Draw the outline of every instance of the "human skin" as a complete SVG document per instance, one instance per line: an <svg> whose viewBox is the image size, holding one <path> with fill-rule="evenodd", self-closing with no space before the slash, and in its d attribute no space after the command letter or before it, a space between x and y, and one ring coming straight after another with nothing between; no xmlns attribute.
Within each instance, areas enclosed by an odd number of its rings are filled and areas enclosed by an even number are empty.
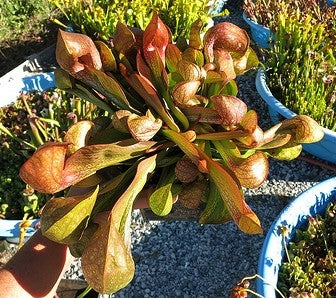
<svg viewBox="0 0 336 298"><path fill-rule="evenodd" d="M56 243L43 236L39 229L14 256L4 267L0 272L0 297L18 297L22 298L29 297L54 297L57 287L63 275L74 259L71 255L67 245Z"/></svg>

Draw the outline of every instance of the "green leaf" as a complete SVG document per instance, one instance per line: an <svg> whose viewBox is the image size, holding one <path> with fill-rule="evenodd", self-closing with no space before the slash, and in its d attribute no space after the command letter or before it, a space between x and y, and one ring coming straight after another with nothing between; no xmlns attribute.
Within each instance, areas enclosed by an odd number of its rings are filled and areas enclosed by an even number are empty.
<svg viewBox="0 0 336 298"><path fill-rule="evenodd" d="M243 232L251 234L262 234L262 229L259 220L257 216L250 208L245 202L241 188L237 184L235 179L218 163L213 160L205 154L201 154L206 161L210 176L212 180L216 186L219 192L233 219L237 225Z"/></svg>
<svg viewBox="0 0 336 298"><path fill-rule="evenodd" d="M157 143L151 141L145 142L138 142L134 140L126 140L115 143L109 144L90 145L81 148L72 155L66 160L63 175L63 181L68 187L69 180L77 181L79 181L98 170L118 163L127 160L131 159L144 154L146 150L147 150Z"/></svg>
<svg viewBox="0 0 336 298"><path fill-rule="evenodd" d="M112 127L109 127L105 129L96 133L89 139L88 144L101 144L114 143L121 140L125 140L130 138L130 134L128 133L122 132Z"/></svg>
<svg viewBox="0 0 336 298"><path fill-rule="evenodd" d="M164 185L159 188L153 192L149 199L149 202L151 210L156 214L160 216L165 216L169 214L172 208L173 202L173 198L171 189L172 187L172 183L171 183Z"/></svg>
<svg viewBox="0 0 336 298"><path fill-rule="evenodd" d="M69 93L79 97L98 106L100 108L111 113L113 113L113 111L110 106L97 97L97 95L86 89L86 88L79 84L74 82L75 79L72 77L65 71L61 69L56 69L54 73L56 86L60 89L65 90Z"/></svg>
<svg viewBox="0 0 336 298"><path fill-rule="evenodd" d="M79 148L84 147L87 143L89 135L89 131L91 130L94 125L93 122L86 120L82 121L80 121L71 126L68 130L64 138L64 141L69 143L68 152L69 153L71 154L78 150Z"/></svg>
<svg viewBox="0 0 336 298"><path fill-rule="evenodd" d="M226 84L225 85L220 91L221 94L225 94L235 96L237 96L238 92L238 88L237 84L235 80L231 80Z"/></svg>
<svg viewBox="0 0 336 298"><path fill-rule="evenodd" d="M135 198L142 189L146 182L148 174L155 170L156 162L156 155L154 155L140 162L137 168L137 171L133 180L131 184L119 199L112 209L111 214L116 227L121 234L128 241L127 229L129 228L128 226L130 219L131 212Z"/></svg>
<svg viewBox="0 0 336 298"><path fill-rule="evenodd" d="M291 142L290 142L285 145L281 147L267 150L266 151L269 155L276 159L281 160L292 160L298 157L300 154L302 150L302 145L300 144L294 144Z"/></svg>
<svg viewBox="0 0 336 298"><path fill-rule="evenodd" d="M197 49L199 50L203 48L203 45L201 37L201 30L203 26L203 22L199 19L198 19L191 25L190 32L190 37L189 44L192 48Z"/></svg>
<svg viewBox="0 0 336 298"><path fill-rule="evenodd" d="M97 197L99 186L95 190L84 195L65 198L53 198L48 201L43 209L41 217L41 228L43 235L56 242L69 244L78 241L87 225Z"/></svg>
<svg viewBox="0 0 336 298"><path fill-rule="evenodd" d="M96 203L92 212L92 216L94 216L98 213L111 210L115 203L119 198L125 191L131 183L134 177L138 163L139 162L135 162L134 164L125 171L111 179L101 184L100 187L99 198Z"/></svg>
<svg viewBox="0 0 336 298"><path fill-rule="evenodd" d="M73 256L77 258L82 257L84 250L86 246L91 239L98 228L98 224L93 223L89 223L85 230L83 232L81 238L77 241L73 243L68 244L72 256Z"/></svg>
<svg viewBox="0 0 336 298"><path fill-rule="evenodd" d="M117 69L117 65L116 60L111 50L104 42L100 41L94 41L94 43L96 46L99 52L102 63L102 66L104 71L115 72Z"/></svg>
<svg viewBox="0 0 336 298"><path fill-rule="evenodd" d="M57 87L57 88L65 90L70 89L72 89L74 84L74 80L69 74L69 73L62 69L59 68L54 71L54 73L55 83Z"/></svg>
<svg viewBox="0 0 336 298"><path fill-rule="evenodd" d="M116 107L120 109L124 109L129 110L134 112L127 99L125 94L120 85L115 79L105 74L104 72L96 70L92 68L87 68L87 73L91 76L86 80L81 80L85 83L94 88L98 91L102 93L107 99L111 100Z"/></svg>
<svg viewBox="0 0 336 298"><path fill-rule="evenodd" d="M205 208L200 217L199 222L201 224L221 224L226 222L232 219L232 218L220 195L220 194L217 189L213 182L210 181L210 188L206 207Z"/></svg>
<svg viewBox="0 0 336 298"><path fill-rule="evenodd" d="M97 93L94 93L90 91L83 86L77 83L76 82L73 89L63 89L65 90L69 93L74 95L95 105L103 110L108 112L113 115L114 110L105 102L99 98L98 97Z"/></svg>
<svg viewBox="0 0 336 298"><path fill-rule="evenodd" d="M174 44L168 44L166 50L166 64L168 69L170 73L178 71L177 70L178 64L182 59L182 54L179 48Z"/></svg>

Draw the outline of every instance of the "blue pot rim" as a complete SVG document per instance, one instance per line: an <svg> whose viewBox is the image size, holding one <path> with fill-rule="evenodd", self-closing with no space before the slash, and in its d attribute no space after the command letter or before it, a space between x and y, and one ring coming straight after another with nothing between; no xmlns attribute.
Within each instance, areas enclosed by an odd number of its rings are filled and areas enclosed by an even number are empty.
<svg viewBox="0 0 336 298"><path fill-rule="evenodd" d="M277 112L286 118L291 118L297 115L297 114L292 111L282 104L279 100L274 97L267 84L267 79L266 72L261 68L259 68L257 72L255 81L257 90L263 99L269 106L269 107ZM333 131L324 127L323 126L324 135L325 133L325 138L327 137L336 138L336 132Z"/></svg>
<svg viewBox="0 0 336 298"><path fill-rule="evenodd" d="M244 12L242 16L244 21L250 26L255 28L259 29L268 30L266 31L270 32L270 29L269 28L254 21L247 16L245 12Z"/></svg>
<svg viewBox="0 0 336 298"><path fill-rule="evenodd" d="M336 176L316 184L299 195L290 202L281 212L273 222L265 238L259 258L258 265L258 274L263 277L266 281L263 281L257 278L257 292L263 296L269 298L276 298L276 292L274 288L276 286L278 279L278 272L284 252L282 236L279 231L279 228L284 225L289 229L289 237L286 242L295 234L295 229L303 226L307 221L309 216L314 216L324 211L332 199L336 199Z"/></svg>

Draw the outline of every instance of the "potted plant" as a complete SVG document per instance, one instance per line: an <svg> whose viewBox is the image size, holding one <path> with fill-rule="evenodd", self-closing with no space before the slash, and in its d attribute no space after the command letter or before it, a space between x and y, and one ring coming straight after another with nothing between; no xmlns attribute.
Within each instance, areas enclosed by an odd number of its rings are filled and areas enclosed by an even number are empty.
<svg viewBox="0 0 336 298"><path fill-rule="evenodd" d="M253 234L262 232L258 217L246 203L243 196L242 187L259 187L268 175L268 156L284 160L296 158L301 153L301 143L316 142L323 137L323 130L313 119L302 115L284 121L264 132L259 126L256 111L248 110L245 103L236 97L237 89L235 77L258 64L256 55L250 47L248 34L236 25L226 22L220 23L210 28L201 39L202 21L197 21L191 26L189 39L177 44L171 42L170 32L155 12L153 18L144 31L118 23L110 46L100 41L93 42L89 37L81 34L60 31L57 42L56 57L61 69L55 72L55 79L58 86L72 93L81 95L105 111L104 116L90 121L79 121L68 130L62 142L48 143L41 147L25 162L20 171L20 177L37 191L56 194L73 186L83 189L83 195L66 197L56 195L46 203L41 216L41 228L44 235L55 241L68 244L73 255L81 257L83 273L89 284L99 293L113 293L126 286L134 276L134 264L130 250L130 219L133 203L138 199L145 199L154 213L165 217L178 203L192 209L204 204L199 223L222 223L232 219L242 231Z"/></svg>
<svg viewBox="0 0 336 298"><path fill-rule="evenodd" d="M287 0L274 1L268 0L244 0L243 9L243 18L250 28L253 40L262 48L269 48L271 40L274 38L273 34L277 31L279 24L278 15L284 15L287 17L294 15L298 12L301 16L301 18L307 15L311 15L313 10L316 14L315 17L319 19L323 19L330 9L326 4L331 1L319 0L308 1L302 0L297 1Z"/></svg>
<svg viewBox="0 0 336 298"><path fill-rule="evenodd" d="M257 292L264 297L276 297L276 291L283 293L283 297L290 295L289 291L294 295L304 294L308 297L331 297L335 296L335 282L334 275L335 267L334 263L335 256L334 239L335 211L336 189L336 178L331 178L315 185L301 194L290 203L279 215L270 228L265 239L259 260L258 267L258 274L262 277L257 280Z"/></svg>
<svg viewBox="0 0 336 298"><path fill-rule="evenodd" d="M279 1L275 2L270 0L266 1L254 0L244 0L243 7L243 18L250 28L250 30L253 41L255 41L258 46L262 48L269 48L270 44L269 44L271 36L270 24L271 24L275 16L279 11L278 4L279 6Z"/></svg>
<svg viewBox="0 0 336 298"><path fill-rule="evenodd" d="M336 140L334 117L335 109L335 87L336 82L333 67L335 63L335 57L333 49L334 40L333 36L336 8L321 6L315 0L304 7L296 6L292 7L288 4L284 10L276 16L271 26L273 33L274 40L268 50L264 52L265 61L264 66L266 73L262 69L258 73L256 79L256 86L261 96L269 106L270 114L275 123L281 117L291 117L297 114L303 114L308 115L317 121L324 127L325 136L322 141L313 145L304 146L305 150L318 157L334 163L336 162L335 148Z"/></svg>

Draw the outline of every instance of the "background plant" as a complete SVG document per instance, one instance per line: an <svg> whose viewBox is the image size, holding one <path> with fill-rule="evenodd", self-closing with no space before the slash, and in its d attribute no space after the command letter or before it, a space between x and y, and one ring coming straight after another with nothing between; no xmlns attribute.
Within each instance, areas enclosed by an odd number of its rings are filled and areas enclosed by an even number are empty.
<svg viewBox="0 0 336 298"><path fill-rule="evenodd" d="M127 1L93 0L89 1L79 0L72 1L64 0L52 0L51 2L61 10L75 30L96 38L98 38L106 41L114 35L115 29L118 22L124 23L131 26L143 29L147 26L152 17L154 11L158 11L161 19L171 28L174 37L181 36L188 36L190 27L195 20L199 18L205 23L208 23L212 17L222 15L227 12L217 13L224 1L220 0L216 0L211 3L207 0L198 0L194 1L186 0L179 0L175 1L167 0L155 0L145 1L139 0Z"/></svg>
<svg viewBox="0 0 336 298"><path fill-rule="evenodd" d="M0 40L4 40L9 41L16 38L22 34L27 33L30 31L37 31L45 27L45 21L51 16L56 16L55 8L50 4L48 0L36 1L38 0L8 0L0 2Z"/></svg>
<svg viewBox="0 0 336 298"><path fill-rule="evenodd" d="M276 97L285 105L296 113L309 115L323 126L332 130L336 129L335 113L336 111L336 85L335 34L335 25L336 9L331 7L324 7L322 10L319 5L314 2L310 2L310 6L307 5L302 11L298 8L294 10L287 9L276 16L271 26L274 36L274 40L269 51L267 50L265 66L268 72L269 84Z"/></svg>
<svg viewBox="0 0 336 298"><path fill-rule="evenodd" d="M276 17L280 14L284 14L288 16L294 15L298 12L304 16L313 14L315 19L321 19L324 17L324 13L330 8L327 5L325 0L300 0L296 1L290 0L281 0L277 1L267 0L244 0L243 9L245 14L252 20L260 24L269 28L272 27L273 32L276 32L277 28L277 24Z"/></svg>
<svg viewBox="0 0 336 298"><path fill-rule="evenodd" d="M305 116L299 116L286 120L264 132L258 125L257 112L248 109L245 103L237 97L236 76L258 65L257 56L249 45L249 37L245 31L233 24L225 22L215 25L201 38L203 23L198 20L191 25L189 42L171 43L170 32L155 13L151 21L144 31L119 23L110 46L101 41L94 42L86 35L60 31L57 44L56 57L61 69L55 72L57 86L72 93L85 95L86 99L107 112L108 116L90 121L79 121L68 130L62 142L53 142L40 147L25 163L20 170L21 178L39 192L56 193L72 186L85 189L83 195L51 198L44 207L41 218L41 228L44 235L55 241L68 244L73 255L81 256L84 275L91 286L100 293L113 293L126 286L134 276L134 264L130 250L130 223L132 207L136 199L143 197L149 201L150 207L154 213L163 216L169 213L178 196L177 203L189 208L197 208L203 204L203 211L199 219L200 223L222 223L232 219L245 233L261 233L262 229L258 217L244 200L242 187L259 187L268 175L268 156L286 160L295 158L301 152L302 144L314 142L323 138L323 132L316 122Z"/></svg>
<svg viewBox="0 0 336 298"><path fill-rule="evenodd" d="M335 297L336 293L336 240L335 236L336 216L336 205L332 202L327 208L324 215L318 215L314 218L310 217L307 226L297 230L294 239L288 245L288 259L283 262L279 270L279 276L278 287L287 297L292 296L305 295L308 297Z"/></svg>

